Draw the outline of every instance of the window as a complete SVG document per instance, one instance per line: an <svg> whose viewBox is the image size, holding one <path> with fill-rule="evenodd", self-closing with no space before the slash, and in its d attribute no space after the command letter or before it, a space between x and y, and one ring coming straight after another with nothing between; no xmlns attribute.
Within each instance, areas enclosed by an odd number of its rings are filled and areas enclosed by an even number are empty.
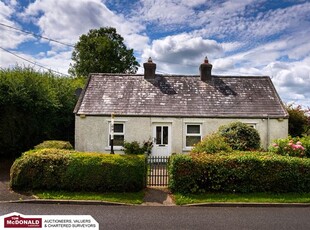
<svg viewBox="0 0 310 230"><path fill-rule="evenodd" d="M168 143L168 126L156 126L156 144L159 145L167 145Z"/></svg>
<svg viewBox="0 0 310 230"><path fill-rule="evenodd" d="M114 138L113 145L116 146L123 146L124 142L124 136L125 130L124 123L114 123ZM111 146L111 134L110 136L111 130L111 123L109 123L109 146Z"/></svg>
<svg viewBox="0 0 310 230"><path fill-rule="evenodd" d="M256 123L244 123L250 127L254 128L255 130L256 128Z"/></svg>
<svg viewBox="0 0 310 230"><path fill-rule="evenodd" d="M186 127L186 147L191 147L195 144L201 141L201 125L197 124L187 124Z"/></svg>

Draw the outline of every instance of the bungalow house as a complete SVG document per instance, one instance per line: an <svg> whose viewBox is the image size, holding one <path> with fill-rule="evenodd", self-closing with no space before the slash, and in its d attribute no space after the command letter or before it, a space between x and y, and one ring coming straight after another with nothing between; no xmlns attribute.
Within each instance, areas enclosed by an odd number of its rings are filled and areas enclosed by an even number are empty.
<svg viewBox="0 0 310 230"><path fill-rule="evenodd" d="M267 148L271 141L278 138L285 138L288 134L288 115L275 89L271 80L268 76L216 76L211 74L212 66L207 59L200 66L200 74L195 76L183 75L161 75L155 73L156 65L150 58L144 65L144 74L104 74L98 73L90 74L86 85L81 94L74 110L75 116L75 149L81 151L110 152L111 113L115 113L114 130L114 150L121 153L122 145L125 140L129 142L134 141L142 142L150 139L153 143L152 155L169 155L173 153L185 153L190 151L194 143L198 142L206 135L218 130L219 126L233 122L240 121L254 127L259 132L263 148Z"/></svg>

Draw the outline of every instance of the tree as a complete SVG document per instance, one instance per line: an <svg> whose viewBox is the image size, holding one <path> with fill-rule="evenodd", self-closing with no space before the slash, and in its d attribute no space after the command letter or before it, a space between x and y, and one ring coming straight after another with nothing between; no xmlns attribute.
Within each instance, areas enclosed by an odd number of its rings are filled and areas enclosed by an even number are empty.
<svg viewBox="0 0 310 230"><path fill-rule="evenodd" d="M115 28L107 27L102 28L90 30L87 35L82 35L79 40L76 44L73 52L72 53L72 59L74 63L70 64L69 73L73 75L82 76L86 76L90 73L136 73L139 65L135 58L133 54L133 49L127 49L123 41L124 39L117 33Z"/></svg>
<svg viewBox="0 0 310 230"><path fill-rule="evenodd" d="M308 109L304 109L299 105L295 106L292 104L288 105L287 104L286 108L289 114L289 134L293 137L297 137L297 136L301 137L304 134L309 134L310 130L310 117L306 114L310 111L309 107Z"/></svg>
<svg viewBox="0 0 310 230"><path fill-rule="evenodd" d="M13 69L0 69L0 157L14 157L18 156L24 151L28 150L44 140L56 139L61 140L68 140L73 142L74 138L74 119L73 110L77 100L75 93L76 88L81 87L85 83L85 78L74 78L60 77L47 72L38 72L31 68L22 68L17 66Z"/></svg>

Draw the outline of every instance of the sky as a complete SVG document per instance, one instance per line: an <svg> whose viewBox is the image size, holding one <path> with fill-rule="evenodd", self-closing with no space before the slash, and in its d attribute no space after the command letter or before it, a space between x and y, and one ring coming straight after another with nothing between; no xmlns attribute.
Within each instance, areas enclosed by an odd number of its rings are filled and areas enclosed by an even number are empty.
<svg viewBox="0 0 310 230"><path fill-rule="evenodd" d="M157 65L156 73L165 74L199 74L199 67L206 55L213 66L212 75L234 75L250 76L257 75L270 76L283 102L310 107L310 0L131 0L20 0L0 0L0 68L11 68L17 65L24 66L31 66L42 71L46 68L67 75L74 45L82 34L87 34L88 30L103 27L114 27L123 38L127 48L133 49L135 57L142 67L150 56ZM139 68L138 73L143 73L143 69ZM52 41L43 38L48 38L59 42Z"/></svg>

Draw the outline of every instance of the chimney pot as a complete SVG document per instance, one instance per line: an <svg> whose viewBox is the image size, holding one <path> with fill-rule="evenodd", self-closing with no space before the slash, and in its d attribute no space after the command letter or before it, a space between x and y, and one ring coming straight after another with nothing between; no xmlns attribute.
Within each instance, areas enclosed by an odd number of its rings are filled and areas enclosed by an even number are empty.
<svg viewBox="0 0 310 230"><path fill-rule="evenodd" d="M144 78L147 79L155 79L156 64L154 63L153 62L151 57L150 56L147 62L143 64L144 68Z"/></svg>
<svg viewBox="0 0 310 230"><path fill-rule="evenodd" d="M204 63L201 64L199 69L200 71L200 76L201 80L206 82L207 81L211 81L212 76L211 75L212 66L209 62L207 56L206 56L204 60Z"/></svg>
<svg viewBox="0 0 310 230"><path fill-rule="evenodd" d="M204 63L209 63L207 55L204 60Z"/></svg>

